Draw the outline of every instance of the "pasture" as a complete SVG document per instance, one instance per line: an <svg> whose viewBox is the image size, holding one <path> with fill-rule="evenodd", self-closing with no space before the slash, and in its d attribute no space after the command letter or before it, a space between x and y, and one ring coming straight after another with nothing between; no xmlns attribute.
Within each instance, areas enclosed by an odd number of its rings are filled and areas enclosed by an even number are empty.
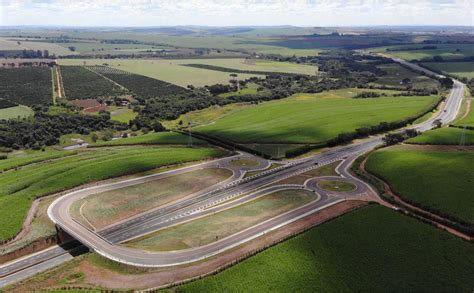
<svg viewBox="0 0 474 293"><path fill-rule="evenodd" d="M6 120L10 119L19 118L29 117L33 115L34 113L32 109L26 106L21 105L19 106L12 107L6 108L1 108L0 111L0 120L2 119L6 119Z"/></svg>
<svg viewBox="0 0 474 293"><path fill-rule="evenodd" d="M395 291L399 292L414 291L470 291L474 286L473 274L474 246L469 243L438 229L380 206L372 205L342 216L270 248L219 273L171 289L167 292L346 292L378 292Z"/></svg>
<svg viewBox="0 0 474 293"><path fill-rule="evenodd" d="M455 149L446 150L435 147L403 146L397 146L379 150L371 154L368 159L366 165L367 170L389 183L394 192L401 197L417 204L438 212L449 215L468 223L474 225L474 191L471 186L474 181L474 173L470 170L474 163L474 152Z"/></svg>
<svg viewBox="0 0 474 293"><path fill-rule="evenodd" d="M286 190L269 194L239 206L189 222L155 232L127 242L123 245L136 248L153 251L164 251L184 249L205 245L216 241L258 224L266 220L296 208L317 199L314 193L304 190Z"/></svg>
<svg viewBox="0 0 474 293"><path fill-rule="evenodd" d="M90 182L150 170L161 166L205 159L225 155L224 151L211 148L180 148L134 147L132 148L107 148L81 151L77 155L69 156L39 164L29 164L17 169L0 174L0 222L0 241L6 240L14 236L20 230L32 201L36 198L65 190ZM8 159L1 164L8 164Z"/></svg>
<svg viewBox="0 0 474 293"><path fill-rule="evenodd" d="M211 124L195 127L195 131L245 144L258 143L286 143L293 144L309 143L314 144L323 143L335 137L339 134L354 131L358 128L378 125L380 123L401 120L408 117L420 115L438 100L435 96L415 97L386 97L362 99L351 99L354 95L365 90L355 89L343 89L316 94L297 94L285 99L275 101L265 102L255 106L246 107L240 110L229 113Z"/></svg>
<svg viewBox="0 0 474 293"><path fill-rule="evenodd" d="M434 70L441 71L442 73L454 76L458 78L467 78L469 79L474 78L474 62L426 62L421 65L429 68L433 68Z"/></svg>
<svg viewBox="0 0 474 293"><path fill-rule="evenodd" d="M465 145L474 145L474 130L472 130L454 127L446 127L448 128L443 128L431 130L424 133L416 137L410 139L405 142L409 144L434 145L458 145L461 143L461 139L464 134L465 138Z"/></svg>
<svg viewBox="0 0 474 293"><path fill-rule="evenodd" d="M138 114L131 109L127 107L117 106L108 106L107 109L111 114L111 120L115 120L116 121L125 123L129 123L129 121L135 119Z"/></svg>

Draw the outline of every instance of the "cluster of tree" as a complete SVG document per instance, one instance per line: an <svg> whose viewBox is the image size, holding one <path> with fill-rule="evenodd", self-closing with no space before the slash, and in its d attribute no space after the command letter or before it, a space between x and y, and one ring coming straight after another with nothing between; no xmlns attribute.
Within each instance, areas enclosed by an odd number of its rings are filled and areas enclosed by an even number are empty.
<svg viewBox="0 0 474 293"><path fill-rule="evenodd" d="M375 98L383 96L387 96L386 94L382 94L375 92L363 92L356 94L353 98L357 99L362 98Z"/></svg>
<svg viewBox="0 0 474 293"><path fill-rule="evenodd" d="M451 89L453 87L454 83L452 79L448 77L441 77L443 78L439 78L438 80L442 87L449 89Z"/></svg>
<svg viewBox="0 0 474 293"><path fill-rule="evenodd" d="M17 51L17 52L14 56L10 56L10 57L21 58L29 59L30 58L49 58L54 59L56 58L55 54L50 54L48 50L27 50L25 49L21 51Z"/></svg>
<svg viewBox="0 0 474 293"><path fill-rule="evenodd" d="M124 94L125 92L122 88L97 74L81 66L61 66L60 69L64 87L65 94L68 99L87 99L101 97L107 97Z"/></svg>
<svg viewBox="0 0 474 293"><path fill-rule="evenodd" d="M431 45L424 45L426 46L416 47L405 47L387 48L386 51L396 52L399 51L410 51L427 50L433 50L438 48L437 46Z"/></svg>
<svg viewBox="0 0 474 293"><path fill-rule="evenodd" d="M11 101L13 103L25 105L29 106L37 104L47 104L50 102L52 93L51 70L47 67L23 67L21 68L14 68L8 69L0 68L0 99Z"/></svg>
<svg viewBox="0 0 474 293"><path fill-rule="evenodd" d="M391 133L386 134L383 139L384 144L388 146L393 145L400 143L409 138L411 138L415 137L419 135L419 132L415 129L407 129L403 132Z"/></svg>
<svg viewBox="0 0 474 293"><path fill-rule="evenodd" d="M59 139L61 135L72 133L88 134L93 131L96 131L108 128L119 130L124 130L128 125L110 120L110 113L104 112L99 115L87 115L66 113L62 113L55 115L51 115L37 110L33 118L25 119L0 120L0 146L15 148L13 149L26 148L39 149L45 146L53 145L59 143Z"/></svg>

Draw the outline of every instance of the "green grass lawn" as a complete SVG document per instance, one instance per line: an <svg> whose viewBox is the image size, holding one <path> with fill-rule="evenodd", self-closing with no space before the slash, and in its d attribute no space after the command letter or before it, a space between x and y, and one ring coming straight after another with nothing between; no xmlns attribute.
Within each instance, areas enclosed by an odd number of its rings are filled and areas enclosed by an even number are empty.
<svg viewBox="0 0 474 293"><path fill-rule="evenodd" d="M91 145L93 146L109 146L132 145L175 145L185 145L188 143L189 137L183 134L175 132L149 132L151 133L135 136L136 137L120 138L105 142L101 141ZM193 137L192 142L195 145L199 145L206 144L205 141L194 138Z"/></svg>
<svg viewBox="0 0 474 293"><path fill-rule="evenodd" d="M355 185L349 182L347 182L336 180L326 180L318 183L318 186L323 189L329 191L338 191L347 192L352 191L356 189Z"/></svg>
<svg viewBox="0 0 474 293"><path fill-rule="evenodd" d="M369 156L366 166L368 171L386 180L398 195L417 203L456 217L474 225L474 191L472 187L474 183L474 174L471 169L474 164L474 152L457 150L457 151L423 150L418 147L399 146L379 150Z"/></svg>
<svg viewBox="0 0 474 293"><path fill-rule="evenodd" d="M463 133L465 134L465 145L474 145L474 130L465 130L461 128L451 127L446 127L448 128L443 128L431 130L424 133L414 138L407 140L406 143L413 144L424 144L447 145L458 145L460 144Z"/></svg>
<svg viewBox="0 0 474 293"><path fill-rule="evenodd" d="M21 105L19 106L13 107L0 109L0 120L3 119L22 118L26 117L33 116L34 113L32 109L26 106Z"/></svg>
<svg viewBox="0 0 474 293"><path fill-rule="evenodd" d="M470 79L474 77L474 62L443 62L439 63L435 62L430 62L428 63L421 63L426 67L441 71L441 72L461 78L465 77Z"/></svg>
<svg viewBox="0 0 474 293"><path fill-rule="evenodd" d="M107 148L82 151L78 155L66 157L42 164L35 164L0 174L0 225L0 241L14 236L20 229L33 199L75 187L90 182L144 171L166 165L205 159L225 155L224 151L211 148L180 148L135 147L131 148Z"/></svg>
<svg viewBox="0 0 474 293"><path fill-rule="evenodd" d="M298 94L286 99L262 103L255 106L244 108L239 111L235 111L217 120L213 123L195 128L196 131L228 139L241 143L319 143L324 142L344 132L351 132L358 128L376 125L382 122L389 122L420 114L436 101L438 97L385 97L369 99L350 99L357 93L364 90L354 89L344 89L316 94Z"/></svg>
<svg viewBox="0 0 474 293"><path fill-rule="evenodd" d="M128 108L128 107L110 106L106 109L111 113L111 120L113 120L125 123L129 123L129 121L135 118L138 114L131 109Z"/></svg>
<svg viewBox="0 0 474 293"><path fill-rule="evenodd" d="M474 246L447 233L382 207L373 205L356 211L314 228L300 235L266 250L222 272L187 284L172 288L170 292L444 292L470 292L474 286Z"/></svg>

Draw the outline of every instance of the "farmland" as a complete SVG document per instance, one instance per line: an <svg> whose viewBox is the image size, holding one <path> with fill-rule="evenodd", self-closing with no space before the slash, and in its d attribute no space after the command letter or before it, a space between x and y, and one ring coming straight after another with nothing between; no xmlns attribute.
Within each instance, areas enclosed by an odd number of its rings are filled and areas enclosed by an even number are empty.
<svg viewBox="0 0 474 293"><path fill-rule="evenodd" d="M16 118L20 117L20 118L32 116L34 113L31 108L21 105L19 106L12 107L6 108L0 108L0 120L3 119L9 119Z"/></svg>
<svg viewBox="0 0 474 293"><path fill-rule="evenodd" d="M474 152L454 149L450 151L435 148L410 146L398 146L377 151L369 156L366 166L368 171L382 178L388 182L396 194L403 198L435 211L452 216L470 224L474 224L474 203L471 199L474 195L471 185L474 180L474 175L469 169L474 163Z"/></svg>
<svg viewBox="0 0 474 293"><path fill-rule="evenodd" d="M147 134L125 138L117 139L111 141L105 142L99 142L93 145L96 146L108 146L131 145L171 145L169 144L183 145L187 144L189 140L188 136L175 132L161 132L157 133L153 132ZM206 143L201 140L193 138L192 143L198 145Z"/></svg>
<svg viewBox="0 0 474 293"><path fill-rule="evenodd" d="M266 195L262 197L242 205L193 221L152 233L125 243L126 246L153 251L161 251L183 249L205 245L228 236L262 222L266 220L315 200L316 196L313 192L298 190L285 190ZM195 231L201 231L196 234Z"/></svg>
<svg viewBox="0 0 474 293"><path fill-rule="evenodd" d="M105 66L91 66L90 69L101 74L131 91L143 99L165 95L171 95L185 92L186 90L178 86L159 80L145 76L131 73L118 69Z"/></svg>
<svg viewBox="0 0 474 293"><path fill-rule="evenodd" d="M52 78L51 69L48 67L34 67L32 68L18 68L6 69L0 68L0 98L14 103L29 106L37 104L49 104L52 100Z"/></svg>
<svg viewBox="0 0 474 293"><path fill-rule="evenodd" d="M474 56L471 44L435 44L436 49L425 49L413 50L413 48L421 48L425 45L410 45L408 46L404 45L400 46L382 47L377 48L369 49L369 51L387 54L400 58L407 60L422 60L431 59L435 56L439 56L447 60L452 59L456 59ZM403 50L407 48L409 50ZM387 51L388 48L391 51Z"/></svg>
<svg viewBox="0 0 474 293"><path fill-rule="evenodd" d="M474 246L447 233L413 219L379 206L369 206L346 215L312 229L300 235L266 250L220 273L183 285L171 289L172 292L242 292L246 291L265 292L335 292L348 291L371 292L384 292L389 288L394 291L469 291L474 285L473 274Z"/></svg>
<svg viewBox="0 0 474 293"><path fill-rule="evenodd" d="M193 171L148 182L111 191L95 194L74 203L71 208L71 212L76 219L84 223L84 225L89 225L95 229L99 229L127 218L167 204L178 200L223 181L232 175L232 171L225 169L211 168L209 169Z"/></svg>
<svg viewBox="0 0 474 293"><path fill-rule="evenodd" d="M61 74L65 92L67 99L85 99L103 97L108 97L122 94L124 92L120 87L91 71L81 66L61 66Z"/></svg>
<svg viewBox="0 0 474 293"><path fill-rule="evenodd" d="M312 66L295 64L283 62L275 62L253 61L249 62L244 59L232 59L170 59L162 60L158 59L150 60L106 60L108 61L88 59L85 61L87 65L101 65L105 63L112 67L133 73L139 74L168 82L184 87L190 84L196 86L210 85L219 83L226 84L229 82L231 72L228 72L183 66L185 64L200 64L216 66L238 70L243 70L269 72L270 71L309 74L315 74L317 68ZM72 59L62 59L59 64L72 65L79 65L83 61ZM246 79L255 76L264 76L257 74L252 74L238 73L237 79Z"/></svg>
<svg viewBox="0 0 474 293"><path fill-rule="evenodd" d="M375 84L380 85L395 86L393 87L407 86L403 82L404 78L409 80L409 85L416 89L421 89L425 88L430 89L436 89L438 85L437 81L428 77L415 73L403 67L396 63L393 64L388 64L380 65L377 67L387 72L387 74L378 78Z"/></svg>
<svg viewBox="0 0 474 293"><path fill-rule="evenodd" d="M383 97L371 99L353 99L349 98L363 90L353 89L345 89L315 94L298 94L286 99L264 103L233 112L215 121L215 123L195 128L195 131L228 139L240 143L321 143L333 138L341 133L354 131L358 128L376 125L384 121L388 122L402 119L420 114L436 101L436 97Z"/></svg>
<svg viewBox="0 0 474 293"><path fill-rule="evenodd" d="M2 216L0 220L0 242L8 239L16 234L20 229L33 199L49 194L72 188L88 182L145 171L165 165L205 159L211 157L224 155L223 151L210 148L138 148L125 148L90 150L84 151L76 155L54 160L45 164L31 164L16 170L0 174L0 212Z"/></svg>
<svg viewBox="0 0 474 293"><path fill-rule="evenodd" d="M462 78L464 77L469 79L474 78L474 62L424 62L423 66L442 72L449 75L455 76L458 78Z"/></svg>
<svg viewBox="0 0 474 293"><path fill-rule="evenodd" d="M461 128L453 127L449 127L445 128L431 130L426 132L421 135L411 139L407 140L407 143L412 144L421 144L444 145L460 145L463 132L465 136L465 145L474 145L474 130L465 130Z"/></svg>

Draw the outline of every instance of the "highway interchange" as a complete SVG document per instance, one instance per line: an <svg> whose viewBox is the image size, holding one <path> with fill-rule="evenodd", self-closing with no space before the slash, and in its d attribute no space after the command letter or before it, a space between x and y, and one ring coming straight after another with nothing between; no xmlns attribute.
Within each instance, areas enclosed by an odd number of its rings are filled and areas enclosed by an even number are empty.
<svg viewBox="0 0 474 293"><path fill-rule="evenodd" d="M370 196L376 199L378 195L366 183L352 176L347 170L354 159L382 144L382 134L344 146L333 148L320 154L297 160L286 161L279 167L252 176L244 177L246 172L253 168L233 166L230 162L238 158L257 160L259 165L253 169L263 170L269 167L272 162L243 153L236 156L212 161L167 172L84 189L69 193L55 200L48 209L48 215L54 223L90 249L105 257L126 264L143 267L166 267L189 263L204 259L235 247L327 207L348 199L356 199L362 196ZM118 245L123 242L148 233L236 206L273 192L281 190L303 188L319 194L317 200L232 235L209 244L195 248L168 252L146 252ZM71 217L68 210L74 202L84 197L106 191L125 187L205 168L217 168L228 168L234 173L229 179L166 206L162 206L96 231L90 229ZM54 247L0 266L0 287L54 266L72 258L65 248ZM356 185L357 189L353 192L327 192L319 188L315 179L307 180L304 185L279 184L277 182L336 161L342 161L337 170L341 177L327 179L346 180ZM454 86L437 116L417 125L409 127L422 132L433 128L433 121L439 119L446 124L455 118L459 110L464 91L464 85L456 80ZM422 71L426 74L440 77L438 74L402 60L394 60L417 71Z"/></svg>

